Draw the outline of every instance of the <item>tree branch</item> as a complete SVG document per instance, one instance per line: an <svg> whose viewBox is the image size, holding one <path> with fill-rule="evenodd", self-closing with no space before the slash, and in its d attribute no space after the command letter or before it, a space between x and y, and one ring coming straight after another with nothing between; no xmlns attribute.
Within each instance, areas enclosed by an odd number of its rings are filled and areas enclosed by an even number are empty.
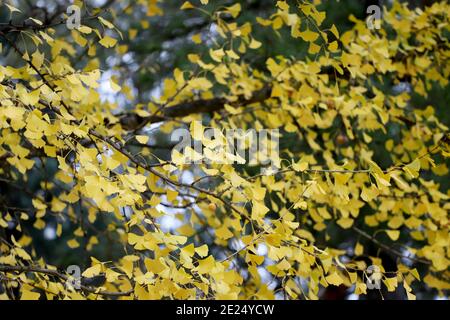
<svg viewBox="0 0 450 320"><path fill-rule="evenodd" d="M58 272L57 270L53 270L44 268L29 266L18 266L0 265L0 272L18 272L22 273L27 272L41 273L57 277L65 281L69 280L69 277L63 274ZM87 292L101 295L106 296L128 296L132 294L133 290L122 292L100 291L96 288L90 287L83 285L79 286L83 291Z"/></svg>
<svg viewBox="0 0 450 320"><path fill-rule="evenodd" d="M404 255L400 252L384 244L379 241L372 235L367 234L367 233L360 229L354 226L351 228L358 233L358 234L367 239L371 241L382 249L401 258L410 260L410 261L422 263L428 265L432 264L430 262L422 259L406 256Z"/></svg>
<svg viewBox="0 0 450 320"><path fill-rule="evenodd" d="M216 112L224 108L225 104L229 103L230 105L239 106L244 106L263 101L269 98L271 93L271 86L265 86L265 87L254 93L251 97L247 99L243 96L238 97L237 101L231 102L222 97L218 97L210 99L202 99L191 101L187 101L165 108L161 111L162 115L154 115L146 117L141 117L134 113L128 113L120 115L120 121L123 127L128 130L133 130L137 128L141 128L147 124L161 122L171 118L184 117L192 114Z"/></svg>

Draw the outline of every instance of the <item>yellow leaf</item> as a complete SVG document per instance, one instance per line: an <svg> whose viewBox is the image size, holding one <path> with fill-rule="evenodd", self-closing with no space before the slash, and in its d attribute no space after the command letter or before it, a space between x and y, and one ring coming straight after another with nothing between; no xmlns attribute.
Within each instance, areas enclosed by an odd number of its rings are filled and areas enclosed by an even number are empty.
<svg viewBox="0 0 450 320"><path fill-rule="evenodd" d="M355 294L359 295L363 294L367 294L367 287L365 283L360 283L360 282L356 284L355 289Z"/></svg>
<svg viewBox="0 0 450 320"><path fill-rule="evenodd" d="M420 175L418 173L421 167L420 161L419 159L415 159L414 161L403 167L403 170L409 174L412 178L416 178Z"/></svg>
<svg viewBox="0 0 450 320"><path fill-rule="evenodd" d="M337 41L334 41L328 45L328 50L332 52L336 52L338 48L338 44Z"/></svg>
<svg viewBox="0 0 450 320"><path fill-rule="evenodd" d="M184 164L186 160L185 159L184 155L177 150L175 149L173 149L171 153L171 161L176 165L180 165Z"/></svg>
<svg viewBox="0 0 450 320"><path fill-rule="evenodd" d="M233 237L233 233L224 225L223 224L220 228L216 229L215 233L217 237L221 239L226 240L232 237Z"/></svg>
<svg viewBox="0 0 450 320"><path fill-rule="evenodd" d="M167 199L169 202L173 202L176 198L178 196L178 192L176 190L168 189L166 192Z"/></svg>
<svg viewBox="0 0 450 320"><path fill-rule="evenodd" d="M104 36L99 42L101 45L107 48L113 47L117 42L117 40L109 36Z"/></svg>
<svg viewBox="0 0 450 320"><path fill-rule="evenodd" d="M149 140L149 136L143 135L137 135L136 138L137 141L142 144L147 144L148 140Z"/></svg>
<svg viewBox="0 0 450 320"><path fill-rule="evenodd" d="M350 228L353 224L354 220L350 218L342 218L338 220L337 219L337 224L343 228L344 229L346 229Z"/></svg>
<svg viewBox="0 0 450 320"><path fill-rule="evenodd" d="M280 9L284 11L289 10L289 5L285 2L287 1L277 1L276 6L280 8Z"/></svg>
<svg viewBox="0 0 450 320"><path fill-rule="evenodd" d="M37 219L33 225L36 229L41 230L43 230L44 229L46 225L45 221L41 219Z"/></svg>
<svg viewBox="0 0 450 320"><path fill-rule="evenodd" d="M358 254L358 256L363 254L364 247L358 242L355 247L354 251L357 256Z"/></svg>
<svg viewBox="0 0 450 320"><path fill-rule="evenodd" d="M355 283L357 280L357 273L355 272L348 272L348 273L350 280L351 283Z"/></svg>
<svg viewBox="0 0 450 320"><path fill-rule="evenodd" d="M92 30L90 27L84 26L80 26L77 30L85 34L89 34L93 31Z"/></svg>
<svg viewBox="0 0 450 320"><path fill-rule="evenodd" d="M213 85L212 84L207 78L201 77L199 78L191 79L189 83L192 89L202 90L206 90L210 89Z"/></svg>
<svg viewBox="0 0 450 320"><path fill-rule="evenodd" d="M215 263L214 257L210 256L208 258L201 260L200 259L198 265L195 269L198 273L203 274L210 272L214 267Z"/></svg>
<svg viewBox="0 0 450 320"><path fill-rule="evenodd" d="M415 62L416 65L424 69L429 67L431 63L431 61L428 57L424 56L422 57L416 57L414 62Z"/></svg>
<svg viewBox="0 0 450 320"><path fill-rule="evenodd" d="M388 291L390 292L394 292L396 287L397 287L398 283L396 276L391 278L387 278L383 280L386 286Z"/></svg>
<svg viewBox="0 0 450 320"><path fill-rule="evenodd" d="M202 42L201 35L202 34L198 33L194 35L191 38L194 43L199 44Z"/></svg>
<svg viewBox="0 0 450 320"><path fill-rule="evenodd" d="M248 261L248 260L258 265L261 265L264 261L265 260L264 256L253 255L253 254L248 253L246 257L246 261Z"/></svg>
<svg viewBox="0 0 450 320"><path fill-rule="evenodd" d="M98 263L86 269L82 274L85 277L90 278L100 274L102 270L102 264Z"/></svg>
<svg viewBox="0 0 450 320"><path fill-rule="evenodd" d="M278 269L283 270L287 270L291 268L291 264L285 259L284 259L279 263L277 265Z"/></svg>
<svg viewBox="0 0 450 320"><path fill-rule="evenodd" d="M203 140L203 135L204 129L201 122L199 121L192 121L190 125L190 132L194 140L201 141Z"/></svg>
<svg viewBox="0 0 450 320"><path fill-rule="evenodd" d="M203 257L207 256L208 252L208 246L205 244L199 247L195 248L195 252L200 256Z"/></svg>
<svg viewBox="0 0 450 320"><path fill-rule="evenodd" d="M181 252L189 257L192 257L194 255L195 251L195 249L194 244L190 244L184 247L180 250Z"/></svg>
<svg viewBox="0 0 450 320"><path fill-rule="evenodd" d="M292 168L297 172L302 172L306 170L309 166L308 162L304 161L300 161L296 163L293 163Z"/></svg>
<svg viewBox="0 0 450 320"><path fill-rule="evenodd" d="M179 8L182 10L191 9L195 8L189 1L185 1L181 7Z"/></svg>
<svg viewBox="0 0 450 320"><path fill-rule="evenodd" d="M108 28L110 29L114 29L115 28L113 24L107 20L103 18L100 15L98 18L100 22Z"/></svg>
<svg viewBox="0 0 450 320"><path fill-rule="evenodd" d="M294 208L295 209L300 208L302 210L306 210L307 208L307 202L305 201L299 201L295 203Z"/></svg>
<svg viewBox="0 0 450 320"><path fill-rule="evenodd" d="M233 17L234 18L236 18L239 14L241 10L241 4L237 3L234 5L226 8L226 11L230 13Z"/></svg>
<svg viewBox="0 0 450 320"><path fill-rule="evenodd" d="M9 227L8 226L8 223L4 220L0 218L0 227L5 228Z"/></svg>
<svg viewBox="0 0 450 320"><path fill-rule="evenodd" d="M225 56L225 53L223 49L214 50L210 49L209 52L212 59L217 62L221 62L223 57Z"/></svg>
<svg viewBox="0 0 450 320"><path fill-rule="evenodd" d="M67 245L72 249L79 247L79 244L77 240L76 239L72 239L68 241L67 240Z"/></svg>
<svg viewBox="0 0 450 320"><path fill-rule="evenodd" d="M44 59L44 54L39 52L40 51L35 51L32 55L32 64L38 69L40 69L43 63Z"/></svg>
<svg viewBox="0 0 450 320"><path fill-rule="evenodd" d="M257 201L252 201L253 204L251 217L255 220L261 219L269 210L265 205Z"/></svg>
<svg viewBox="0 0 450 320"><path fill-rule="evenodd" d="M330 275L329 275L325 278L328 283L333 285L338 286L342 284L343 282L343 280L340 276L340 275L335 272Z"/></svg>
<svg viewBox="0 0 450 320"><path fill-rule="evenodd" d="M266 189L262 187L255 187L252 189L252 193L255 199L259 201L260 201L264 200L266 192Z"/></svg>
<svg viewBox="0 0 450 320"><path fill-rule="evenodd" d="M335 25L333 24L330 30L332 33L336 38L337 39L339 39L339 33Z"/></svg>
<svg viewBox="0 0 450 320"><path fill-rule="evenodd" d="M262 43L261 45L261 42L258 41L253 38L252 39L249 45L249 48L253 49L257 49L261 47Z"/></svg>
<svg viewBox="0 0 450 320"><path fill-rule="evenodd" d="M411 274L419 281L420 281L420 276L416 268L415 268L411 270L410 269Z"/></svg>
<svg viewBox="0 0 450 320"><path fill-rule="evenodd" d="M313 42L310 42L309 48L308 51L309 54L315 54L319 52L321 48L321 47Z"/></svg>
<svg viewBox="0 0 450 320"><path fill-rule="evenodd" d="M305 30L307 31L302 32L298 35L303 38L303 40L310 42L314 42L319 36L319 34L314 32L310 30Z"/></svg>
<svg viewBox="0 0 450 320"><path fill-rule="evenodd" d="M228 57L229 56L231 58L236 60L240 58L239 55L238 55L231 49L229 50L227 50L225 51Z"/></svg>
<svg viewBox="0 0 450 320"><path fill-rule="evenodd" d="M40 293L35 292L25 289L22 291L21 300L38 300L40 297Z"/></svg>
<svg viewBox="0 0 450 320"><path fill-rule="evenodd" d="M398 240L398 239L400 235L400 231L396 230L387 230L385 231L387 235L388 235L390 239L394 241Z"/></svg>
<svg viewBox="0 0 450 320"><path fill-rule="evenodd" d="M409 300L416 300L416 296L410 292L406 292L407 294L408 301Z"/></svg>

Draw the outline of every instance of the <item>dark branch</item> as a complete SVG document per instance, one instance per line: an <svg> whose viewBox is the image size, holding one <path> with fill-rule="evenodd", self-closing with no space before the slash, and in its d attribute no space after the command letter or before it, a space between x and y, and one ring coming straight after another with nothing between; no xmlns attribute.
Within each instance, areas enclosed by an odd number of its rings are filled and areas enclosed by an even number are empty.
<svg viewBox="0 0 450 320"><path fill-rule="evenodd" d="M234 106L246 106L255 103L262 102L270 97L271 91L270 85L265 87L254 93L253 96L247 99L243 96L239 96L238 100L233 102L229 101L225 98L218 97L210 99L201 99L192 101L182 102L173 106L165 108L161 111L162 115L154 115L147 117L141 117L133 113L124 114L120 116L120 121L123 127L128 130L134 130L137 128L141 128L147 124L161 122L169 119L173 119L199 113L209 113L216 112L224 108L227 103Z"/></svg>
<svg viewBox="0 0 450 320"><path fill-rule="evenodd" d="M28 266L18 266L0 265L0 272L17 272L21 273L26 272L40 273L50 275L61 279L65 281L69 280L69 277L61 273L56 270L47 269L38 267ZM131 290L124 292L120 292L100 291L96 288L81 285L81 289L86 292L91 293L97 294L105 296L127 296L131 295L133 291Z"/></svg>

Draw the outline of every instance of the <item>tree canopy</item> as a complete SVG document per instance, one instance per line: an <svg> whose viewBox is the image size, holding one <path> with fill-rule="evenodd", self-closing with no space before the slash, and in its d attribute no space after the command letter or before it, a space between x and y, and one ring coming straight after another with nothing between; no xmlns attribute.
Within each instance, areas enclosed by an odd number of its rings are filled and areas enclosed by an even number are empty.
<svg viewBox="0 0 450 320"><path fill-rule="evenodd" d="M394 1L383 8L378 1L255 1L197 0L185 1L140 0L74 1L68 9L67 1L33 1L11 0L0 3L0 299L341 299L353 294L360 298L432 298L446 295L450 288L449 155L450 5L445 1L424 1L424 5ZM381 18L368 23L366 9L371 2L380 5ZM189 140L180 149L179 137Z"/></svg>

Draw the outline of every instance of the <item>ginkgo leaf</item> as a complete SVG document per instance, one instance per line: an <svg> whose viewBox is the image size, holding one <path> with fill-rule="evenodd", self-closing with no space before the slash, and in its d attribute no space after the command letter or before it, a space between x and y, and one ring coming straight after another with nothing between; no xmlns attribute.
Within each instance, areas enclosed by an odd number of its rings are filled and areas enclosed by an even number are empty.
<svg viewBox="0 0 450 320"><path fill-rule="evenodd" d="M393 278L386 278L382 281L384 282L386 286L388 291L391 292L395 291L396 288L398 284L398 282L396 277L391 277Z"/></svg>
<svg viewBox="0 0 450 320"><path fill-rule="evenodd" d="M221 239L226 240L232 237L233 237L233 233L225 226L223 224L223 226L217 229L216 230L216 236Z"/></svg>
<svg viewBox="0 0 450 320"><path fill-rule="evenodd" d="M279 268L277 269L283 270L287 270L291 268L291 264L285 259L282 259L276 266Z"/></svg>
<svg viewBox="0 0 450 320"><path fill-rule="evenodd" d="M194 43L198 44L202 43L201 34L199 33L196 34L191 37L191 38Z"/></svg>
<svg viewBox="0 0 450 320"><path fill-rule="evenodd" d="M294 163L293 162L292 167L295 171L299 172L302 172L306 170L309 166L308 162L304 161L300 161L296 163Z"/></svg>
<svg viewBox="0 0 450 320"><path fill-rule="evenodd" d="M252 215L252 219L256 219L255 220L262 218L269 210L265 205L257 201L255 201L253 202Z"/></svg>
<svg viewBox="0 0 450 320"><path fill-rule="evenodd" d="M359 295L363 294L367 294L367 287L365 283L362 283L358 282L357 284L356 282L355 290L355 294Z"/></svg>
<svg viewBox="0 0 450 320"><path fill-rule="evenodd" d="M412 178L417 178L419 174L419 171L421 167L420 161L419 159L415 159L414 161L403 167L403 170L409 174Z"/></svg>
<svg viewBox="0 0 450 320"><path fill-rule="evenodd" d="M415 268L411 270L410 269L411 274L418 280L420 281L420 276L416 268Z"/></svg>
<svg viewBox="0 0 450 320"><path fill-rule="evenodd" d="M321 47L321 46L318 45L313 42L310 42L309 48L308 51L309 54L316 54L320 51Z"/></svg>
<svg viewBox="0 0 450 320"><path fill-rule="evenodd" d="M364 247L358 242L355 247L354 251L356 255L362 255L364 250Z"/></svg>
<svg viewBox="0 0 450 320"><path fill-rule="evenodd" d="M337 224L343 228L343 229L347 229L351 227L353 225L354 221L353 219L349 218L342 218L338 220L337 219Z"/></svg>
<svg viewBox="0 0 450 320"><path fill-rule="evenodd" d="M147 143L149 140L149 136L143 135L137 135L136 138L137 141L142 144L147 144Z"/></svg>
<svg viewBox="0 0 450 320"><path fill-rule="evenodd" d="M166 195L167 195L167 199L169 202L173 202L176 198L178 196L178 192L175 190L168 189Z"/></svg>
<svg viewBox="0 0 450 320"><path fill-rule="evenodd" d="M204 257L208 255L208 246L205 244L199 247L195 248L195 252L201 257Z"/></svg>
<svg viewBox="0 0 450 320"><path fill-rule="evenodd" d="M78 32L79 31L85 34L89 34L93 31L92 30L90 27L86 26L81 26L78 28Z"/></svg>
<svg viewBox="0 0 450 320"><path fill-rule="evenodd" d="M417 299L415 295L410 292L406 292L408 300L415 300Z"/></svg>
<svg viewBox="0 0 450 320"><path fill-rule="evenodd" d="M185 1L181 7L179 8L182 10L190 9L195 8L189 1Z"/></svg>
<svg viewBox="0 0 450 320"><path fill-rule="evenodd" d="M217 62L221 62L223 57L225 56L225 53L223 49L213 50L211 48L209 52L212 59Z"/></svg>
<svg viewBox="0 0 450 320"><path fill-rule="evenodd" d="M331 28L330 29L330 30L336 38L337 39L339 39L339 32L336 26L335 25L334 23Z"/></svg>
<svg viewBox="0 0 450 320"><path fill-rule="evenodd" d="M80 246L79 242L75 239L72 239L68 241L67 244L69 247L69 248L73 249L78 247Z"/></svg>
<svg viewBox="0 0 450 320"><path fill-rule="evenodd" d="M239 14L241 11L241 4L239 3L237 3L233 5L226 8L226 11L230 13L233 17L234 18L236 18Z"/></svg>
<svg viewBox="0 0 450 320"><path fill-rule="evenodd" d="M35 51L32 55L32 64L38 69L40 69L43 64L44 60L44 54L39 52L40 51Z"/></svg>
<svg viewBox="0 0 450 320"><path fill-rule="evenodd" d="M337 41L335 41L331 42L328 46L328 50L332 52L336 52L338 48L338 44Z"/></svg>
<svg viewBox="0 0 450 320"><path fill-rule="evenodd" d="M100 22L108 28L110 29L114 29L115 28L113 24L107 20L100 16L98 18Z"/></svg>
<svg viewBox="0 0 450 320"><path fill-rule="evenodd" d="M297 201L294 205L294 209L297 209L298 208L302 210L306 210L308 205L306 201L304 201L300 200L302 201Z"/></svg>
<svg viewBox="0 0 450 320"><path fill-rule="evenodd" d="M325 278L328 283L333 285L338 286L342 284L343 282L343 280L340 275L335 272L329 275Z"/></svg>
<svg viewBox="0 0 450 320"><path fill-rule="evenodd" d="M311 43L317 40L319 36L319 34L310 30L305 30L307 31L302 32L299 34L301 38L306 41L311 42Z"/></svg>
<svg viewBox="0 0 450 320"><path fill-rule="evenodd" d="M262 201L264 198L266 193L266 189L261 187L256 187L252 189L252 193L255 199L259 201Z"/></svg>
<svg viewBox="0 0 450 320"><path fill-rule="evenodd" d="M95 276L101 273L102 269L102 264L98 263L86 269L82 274L85 277L90 278Z"/></svg>
<svg viewBox="0 0 450 320"><path fill-rule="evenodd" d="M236 54L233 50L226 50L225 52L227 56L228 56L233 59L238 60L236 59L240 59L240 56Z"/></svg>
<svg viewBox="0 0 450 320"><path fill-rule="evenodd" d="M198 273L203 274L210 272L214 267L215 263L215 261L213 257L212 256L208 256L208 257L202 260L199 260L198 265L195 269Z"/></svg>
<svg viewBox="0 0 450 320"><path fill-rule="evenodd" d="M261 47L262 45L262 43L253 38L252 39L249 45L249 48L253 49L257 49Z"/></svg>
<svg viewBox="0 0 450 320"><path fill-rule="evenodd" d="M398 239L400 235L400 231L396 230L387 230L385 231L387 235L388 235L390 239L394 241L398 240Z"/></svg>
<svg viewBox="0 0 450 320"><path fill-rule="evenodd" d="M32 291L25 289L22 292L21 298L19 299L24 300L39 300L39 299L41 295L40 293Z"/></svg>
<svg viewBox="0 0 450 320"><path fill-rule="evenodd" d="M192 121L190 125L190 131L193 138L194 139L198 141L202 141L203 139L203 135L204 129L200 121Z"/></svg>
<svg viewBox="0 0 450 320"><path fill-rule="evenodd" d="M117 40L109 36L104 36L99 42L101 45L107 48L110 48L114 46L117 42Z"/></svg>

